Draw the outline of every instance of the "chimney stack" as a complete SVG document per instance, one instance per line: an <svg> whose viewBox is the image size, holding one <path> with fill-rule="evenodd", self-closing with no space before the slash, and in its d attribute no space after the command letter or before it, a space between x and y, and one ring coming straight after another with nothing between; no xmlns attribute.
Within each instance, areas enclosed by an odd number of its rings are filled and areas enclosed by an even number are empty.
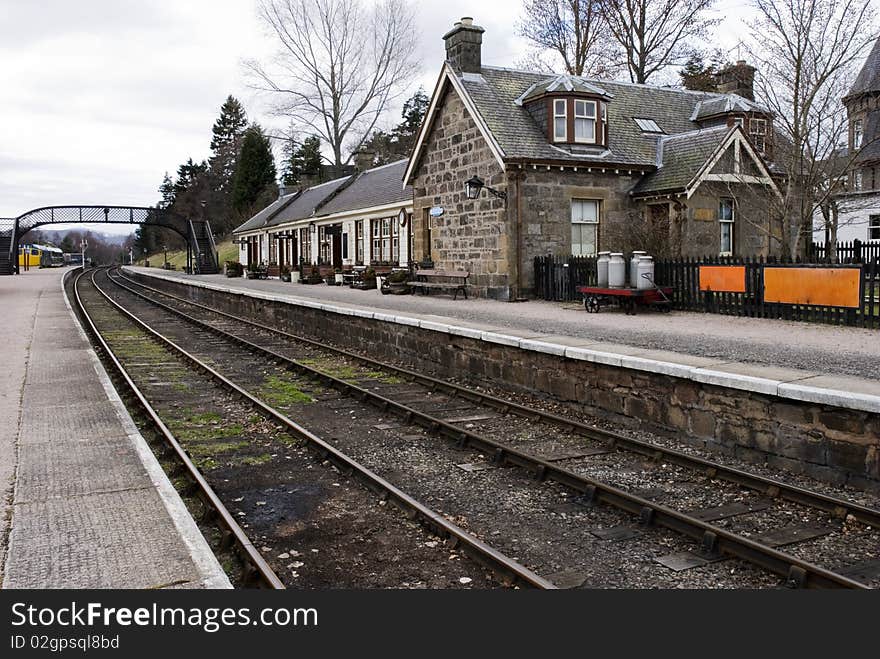
<svg viewBox="0 0 880 659"><path fill-rule="evenodd" d="M358 173L371 169L376 156L375 152L367 150L360 150L355 155L355 165Z"/></svg>
<svg viewBox="0 0 880 659"><path fill-rule="evenodd" d="M465 73L480 73L482 67L481 56L482 36L485 31L482 27L474 25L472 17L464 17L443 37L446 47L447 61L458 71Z"/></svg>
<svg viewBox="0 0 880 659"><path fill-rule="evenodd" d="M731 93L736 94L754 102L754 80L757 69L751 65L747 64L745 60L739 60L736 64L728 65L716 74L716 81L718 92L727 94Z"/></svg>

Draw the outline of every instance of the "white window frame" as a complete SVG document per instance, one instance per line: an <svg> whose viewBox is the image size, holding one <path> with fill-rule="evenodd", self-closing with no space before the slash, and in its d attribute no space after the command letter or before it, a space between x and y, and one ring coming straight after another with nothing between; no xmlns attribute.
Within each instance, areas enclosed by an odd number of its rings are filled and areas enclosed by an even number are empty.
<svg viewBox="0 0 880 659"><path fill-rule="evenodd" d="M599 247L599 228L601 221L602 204L600 199L594 199L572 198L570 203L571 209L571 213L572 235L575 225L588 225L595 228L594 251L592 254L584 254L582 249L576 249L576 245L573 234L572 237L571 252L573 256L595 256ZM587 220L583 219L583 213L580 213L580 218L576 220L575 204L588 204L590 203L595 204L595 219L591 219ZM579 248L583 245L583 241L576 244Z"/></svg>
<svg viewBox="0 0 880 659"><path fill-rule="evenodd" d="M880 240L880 215L870 215L868 223L868 233L867 238L869 241Z"/></svg>
<svg viewBox="0 0 880 659"><path fill-rule="evenodd" d="M863 124L862 119L855 119L853 122L853 149L861 149L863 142Z"/></svg>
<svg viewBox="0 0 880 659"><path fill-rule="evenodd" d="M574 124L575 130L574 141L580 143L595 144L597 136L598 110L598 104L596 101L581 99L574 99ZM577 127L579 122L592 122L592 138L578 137ZM588 105L592 106L592 117L587 113L586 109ZM583 108L583 113L579 113L579 106Z"/></svg>
<svg viewBox="0 0 880 659"><path fill-rule="evenodd" d="M601 115L602 127L603 139L602 144L607 145L608 143L608 132L607 109L607 103L601 103Z"/></svg>
<svg viewBox="0 0 880 659"><path fill-rule="evenodd" d="M553 102L553 133L555 142L568 142L568 101L565 99L555 99ZM561 136L557 128L557 122L560 118L563 120L564 131ZM559 108L561 107L564 109L560 115Z"/></svg>
<svg viewBox="0 0 880 659"><path fill-rule="evenodd" d="M858 169L853 170L853 191L862 191L863 187L863 175L862 170L857 168Z"/></svg>
<svg viewBox="0 0 880 659"><path fill-rule="evenodd" d="M732 256L735 249L735 237L736 206L734 198L720 198L719 201L719 251L720 256ZM725 250L725 231L729 231L729 246L729 250ZM723 211L726 205L730 207L730 216L727 220Z"/></svg>
<svg viewBox="0 0 880 659"><path fill-rule="evenodd" d="M751 118L749 122L749 130L751 139L753 144L760 153L764 153L766 149L767 120L762 118Z"/></svg>

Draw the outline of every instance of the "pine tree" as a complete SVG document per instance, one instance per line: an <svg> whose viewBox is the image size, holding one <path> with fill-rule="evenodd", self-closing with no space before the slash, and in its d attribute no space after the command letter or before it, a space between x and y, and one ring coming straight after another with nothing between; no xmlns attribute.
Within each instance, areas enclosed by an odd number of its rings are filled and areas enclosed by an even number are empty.
<svg viewBox="0 0 880 659"><path fill-rule="evenodd" d="M716 75L723 66L724 57L720 51L716 51L709 62L705 62L703 54L698 52L693 53L679 73L683 88L694 91L717 92L717 80Z"/></svg>
<svg viewBox="0 0 880 659"><path fill-rule="evenodd" d="M274 186L276 182L276 169L269 139L258 124L253 124L245 131L240 156L233 180L232 191L232 203L234 208L240 212L246 211L254 205L267 189Z"/></svg>
<svg viewBox="0 0 880 659"><path fill-rule="evenodd" d="M282 175L282 183L286 186L294 186L299 184L303 166L301 154L301 149L292 139L284 142L282 149L283 158Z"/></svg>
<svg viewBox="0 0 880 659"><path fill-rule="evenodd" d="M302 173L309 176L316 177L321 181L324 177L324 173L323 158L321 154L321 140L317 137L313 136L305 139L299 151L300 157L302 161Z"/></svg>
<svg viewBox="0 0 880 659"><path fill-rule="evenodd" d="M412 97L405 102L401 115L403 121L392 129L390 133L380 130L374 131L368 140L364 143L363 148L377 154L376 164L382 165L397 161L408 157L414 147L420 129L428 108L430 100L421 87Z"/></svg>
<svg viewBox="0 0 880 659"><path fill-rule="evenodd" d="M212 174L215 178L215 189L222 191L230 188L234 173L242 138L248 124L245 110L239 101L230 95L221 107L220 115L214 124L212 130L213 137L210 146L212 153L209 162Z"/></svg>
<svg viewBox="0 0 880 659"><path fill-rule="evenodd" d="M162 201L159 203L159 207L163 209L169 209L174 202L175 198L175 184L166 170L162 183L159 188L159 191L162 197Z"/></svg>
<svg viewBox="0 0 880 659"><path fill-rule="evenodd" d="M200 163L194 163L191 157L185 163L179 166L177 173L177 179L173 186L173 192L175 200L183 193L193 187L196 183L208 170L208 166L204 161ZM165 198L165 194L163 191L163 201Z"/></svg>

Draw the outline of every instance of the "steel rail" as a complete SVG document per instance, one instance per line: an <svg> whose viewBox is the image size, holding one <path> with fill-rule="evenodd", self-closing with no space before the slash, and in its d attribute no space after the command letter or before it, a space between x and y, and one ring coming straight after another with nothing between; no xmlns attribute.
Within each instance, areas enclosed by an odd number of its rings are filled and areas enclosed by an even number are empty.
<svg viewBox="0 0 880 659"><path fill-rule="evenodd" d="M212 379L242 398L258 410L282 424L297 436L309 442L316 450L321 459L330 461L346 473L356 473L370 489L409 513L411 518L417 518L440 536L448 538L498 574L513 578L513 582L540 589L556 589L555 585L477 538L404 492L393 484L304 428L279 411L263 402L235 383L153 328L118 303L95 282L96 289L121 313L153 337L205 373Z"/></svg>
<svg viewBox="0 0 880 659"><path fill-rule="evenodd" d="M197 489L197 495L206 507L214 511L218 518L221 526L225 528L221 545L226 547L231 542L235 543L245 563L250 569L245 569L245 583L255 574L264 586L273 589L285 589L284 585L253 544L198 469L170 430L165 424L129 375L108 344L100 334L80 295L79 286L80 281L85 274L84 269L77 274L73 286L76 303L82 317L87 323L87 330L97 342L104 354L158 431L173 454L180 462ZM90 277L94 286L94 271Z"/></svg>
<svg viewBox="0 0 880 659"><path fill-rule="evenodd" d="M708 476L742 486L773 498L779 498L823 511L841 519L851 514L858 521L871 526L880 527L880 511L848 500L817 492L679 451L626 436L618 433L490 395L474 391L465 387L394 365L389 364L305 337L274 328L180 297L133 280L123 274L122 278L135 285L189 305L211 312L264 331L277 334L345 357L376 368L381 368L430 387L496 410L532 420L539 419L593 440L604 443L611 450L621 449L658 460L664 460L673 464L703 472Z"/></svg>
<svg viewBox="0 0 880 659"><path fill-rule="evenodd" d="M221 330L203 321L148 297L116 281L108 274L108 278L119 287L142 299L222 338L265 356L275 363L303 373L363 402L368 402L385 412L392 412L404 419L457 442L462 449L469 447L492 455L497 464L509 463L531 471L537 480L551 480L579 492L585 502L601 501L638 516L643 523L655 523L699 541L707 554L724 554L750 562L785 578L791 586L808 587L867 589L864 584L845 576L759 543L658 503L642 498L611 485L573 472L547 461L459 427L341 379L337 378L269 349Z"/></svg>

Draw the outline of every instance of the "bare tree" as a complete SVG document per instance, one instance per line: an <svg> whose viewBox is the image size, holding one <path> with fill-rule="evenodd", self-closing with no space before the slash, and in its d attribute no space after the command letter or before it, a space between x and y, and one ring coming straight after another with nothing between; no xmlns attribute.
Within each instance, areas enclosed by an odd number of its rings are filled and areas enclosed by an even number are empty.
<svg viewBox="0 0 880 659"><path fill-rule="evenodd" d="M694 52L694 44L705 37L709 28L718 23L718 19L709 18L706 13L713 5L716 0L601 0L600 5L602 14L613 38L618 42L623 51L630 80L637 83L646 83L652 75L670 65L683 65Z"/></svg>
<svg viewBox="0 0 880 659"><path fill-rule="evenodd" d="M549 52L561 58L567 73L577 76L590 76L613 79L619 71L621 59L620 50L605 25L601 10L601 0L524 0L524 18L518 26L519 34L530 41L538 50L535 59L545 68L555 68L544 63L543 55Z"/></svg>
<svg viewBox="0 0 880 659"><path fill-rule="evenodd" d="M856 66L877 37L871 0L751 0L759 15L752 25L752 54L759 71L756 90L759 100L775 114L775 127L779 134L776 144L776 162L784 168L786 176L779 214L782 218L781 253L791 258L802 253L803 242L813 231L813 219L839 191L839 179L848 166L841 163L839 144L848 131L846 110L841 101L848 92L856 72Z"/></svg>
<svg viewBox="0 0 880 659"><path fill-rule="evenodd" d="M362 0L261 0L258 13L278 42L278 54L269 62L248 61L245 65L257 88L272 93L275 98L275 111L306 131L322 138L332 148L335 167L343 165L350 157L343 158L344 148L356 151L376 125L391 102L404 93L420 68L415 56L414 17L404 0L379 0L367 10Z"/></svg>

